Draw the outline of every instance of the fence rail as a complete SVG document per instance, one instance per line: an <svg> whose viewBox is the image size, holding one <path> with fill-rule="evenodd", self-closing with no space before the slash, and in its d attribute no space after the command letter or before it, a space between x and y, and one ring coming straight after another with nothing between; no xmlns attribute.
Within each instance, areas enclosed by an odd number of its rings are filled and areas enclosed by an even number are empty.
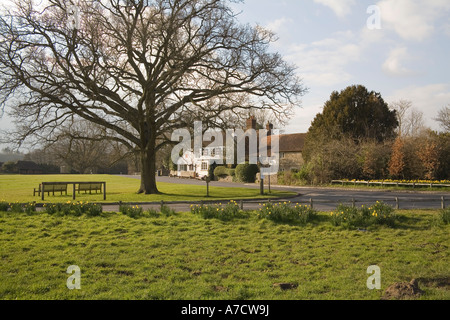
<svg viewBox="0 0 450 320"><path fill-rule="evenodd" d="M450 187L450 184L434 183L417 183L395 182L373 181L358 181L336 180L332 180L331 184L339 184L344 185L346 184L351 185L349 184L358 185L364 185L368 186L372 185L387 186L409 186L413 188L418 187L428 187L432 188L437 187L437 188L442 187Z"/></svg>
<svg viewBox="0 0 450 320"><path fill-rule="evenodd" d="M308 205L312 208L318 205L325 204L331 204L335 205L342 204L346 204L350 205L354 207L359 203L372 204L376 202L383 202L387 204L391 204L396 209L401 209L406 207L401 204L409 204L419 202L423 202L434 203L442 209L447 209L447 204L450 200L443 196L441 197L432 198L424 199L416 198L412 199L408 198L401 198L397 197L374 200L372 199L364 199L348 198L342 199L328 200L309 198L301 199L303 200L296 199L292 205L297 204L295 203L301 204ZM252 204L254 205L267 202L273 202L273 203L289 201L290 200L271 200L245 201L241 200L237 202L241 209L248 208ZM215 204L223 203L224 202L216 201L209 202L205 201L200 201L200 205ZM424 207L423 209L432 209L432 207Z"/></svg>

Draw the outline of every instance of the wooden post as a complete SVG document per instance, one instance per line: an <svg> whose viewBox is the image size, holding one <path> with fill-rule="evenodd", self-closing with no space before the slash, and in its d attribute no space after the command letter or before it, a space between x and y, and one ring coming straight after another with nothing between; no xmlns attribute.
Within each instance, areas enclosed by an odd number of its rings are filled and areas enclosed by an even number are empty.
<svg viewBox="0 0 450 320"><path fill-rule="evenodd" d="M103 200L106 200L106 182L103 182Z"/></svg>
<svg viewBox="0 0 450 320"><path fill-rule="evenodd" d="M264 195L264 179L261 175L260 180L260 194L263 195Z"/></svg>
<svg viewBox="0 0 450 320"><path fill-rule="evenodd" d="M164 206L164 200L161 200L161 206L160 211L162 211Z"/></svg>
<svg viewBox="0 0 450 320"><path fill-rule="evenodd" d="M73 196L72 197L74 201L76 197L76 183L73 183Z"/></svg>
<svg viewBox="0 0 450 320"><path fill-rule="evenodd" d="M312 210L313 208L313 200L314 199L310 198L310 206Z"/></svg>
<svg viewBox="0 0 450 320"><path fill-rule="evenodd" d="M41 198L43 202L44 200L44 183L45 182L41 183Z"/></svg>
<svg viewBox="0 0 450 320"><path fill-rule="evenodd" d="M445 203L445 198L443 195L441 198L441 208L444 209L446 208Z"/></svg>
<svg viewBox="0 0 450 320"><path fill-rule="evenodd" d="M243 200L240 200L240 209L243 210Z"/></svg>
<svg viewBox="0 0 450 320"><path fill-rule="evenodd" d="M206 197L209 197L209 187L210 177L208 177L210 176L206 177L207 193Z"/></svg>
<svg viewBox="0 0 450 320"><path fill-rule="evenodd" d="M396 204L396 208L398 211L399 207L399 198L397 197L395 198Z"/></svg>

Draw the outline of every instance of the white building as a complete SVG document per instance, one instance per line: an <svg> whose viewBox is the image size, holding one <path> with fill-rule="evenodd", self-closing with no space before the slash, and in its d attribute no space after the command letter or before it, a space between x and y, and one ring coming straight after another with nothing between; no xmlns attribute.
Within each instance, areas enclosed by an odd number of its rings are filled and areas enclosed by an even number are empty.
<svg viewBox="0 0 450 320"><path fill-rule="evenodd" d="M186 151L179 159L177 163L177 176L187 178L195 178L202 179L208 176L209 167L215 163L219 164L223 163L224 153L224 147L204 147L199 158L196 158L194 152L190 151Z"/></svg>

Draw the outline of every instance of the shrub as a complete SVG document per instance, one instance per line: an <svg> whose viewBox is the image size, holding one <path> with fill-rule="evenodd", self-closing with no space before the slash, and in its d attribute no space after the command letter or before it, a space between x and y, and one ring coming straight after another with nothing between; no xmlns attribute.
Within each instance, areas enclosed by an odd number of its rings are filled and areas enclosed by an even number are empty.
<svg viewBox="0 0 450 320"><path fill-rule="evenodd" d="M262 204L258 212L258 216L260 219L265 218L271 220L275 222L292 223L299 223L304 224L313 220L316 216L317 212L309 206L297 204L293 204L289 201L290 202Z"/></svg>
<svg viewBox="0 0 450 320"><path fill-rule="evenodd" d="M359 209L354 207L348 206L342 204L338 205L337 209L330 213L332 226L343 226L348 228L357 227L368 227L375 224L381 225L394 226L396 219L393 207L378 201L375 204L369 207L363 206Z"/></svg>
<svg viewBox="0 0 450 320"><path fill-rule="evenodd" d="M254 183L256 179L256 174L257 174L259 170L257 165L255 164L250 164L246 163L244 164L240 164L236 167L235 172L236 179L241 182L248 183Z"/></svg>
<svg viewBox="0 0 450 320"><path fill-rule="evenodd" d="M223 166L218 166L214 171L214 176L223 178L230 175L229 173L229 169Z"/></svg>
<svg viewBox="0 0 450 320"><path fill-rule="evenodd" d="M249 216L245 211L240 210L239 206L235 201L231 200L229 203L224 206L220 203L215 205L191 205L191 213L199 215L205 219L218 219L224 221L229 221L234 219L245 218Z"/></svg>

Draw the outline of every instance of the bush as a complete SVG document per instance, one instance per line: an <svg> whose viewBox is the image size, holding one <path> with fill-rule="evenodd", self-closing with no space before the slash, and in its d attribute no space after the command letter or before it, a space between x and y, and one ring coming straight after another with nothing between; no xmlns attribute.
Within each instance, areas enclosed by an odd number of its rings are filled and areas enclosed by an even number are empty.
<svg viewBox="0 0 450 320"><path fill-rule="evenodd" d="M240 182L249 183L254 183L256 179L256 175L259 171L258 166L255 164L251 164L245 163L247 164L240 164L236 167L235 172L236 179Z"/></svg>
<svg viewBox="0 0 450 320"><path fill-rule="evenodd" d="M224 221L229 221L234 219L245 218L249 216L245 211L240 210L239 206L235 201L231 200L228 204L224 206L220 203L215 205L190 205L191 213L199 215L205 219L218 219Z"/></svg>
<svg viewBox="0 0 450 320"><path fill-rule="evenodd" d="M313 220L316 216L317 212L309 206L297 204L293 204L289 201L290 202L276 203L274 204L270 203L262 205L258 212L258 217L261 219L265 218L271 220L275 222L292 223L299 223L304 224Z"/></svg>
<svg viewBox="0 0 450 320"><path fill-rule="evenodd" d="M230 175L229 173L229 169L223 166L218 166L220 167L215 168L214 172L214 176L222 178Z"/></svg>
<svg viewBox="0 0 450 320"><path fill-rule="evenodd" d="M378 201L375 204L369 207L363 206L359 209L354 207L347 206L342 204L338 205L337 209L330 213L332 226L343 226L348 228L357 227L368 227L375 224L381 225L394 226L396 219L394 209L390 206Z"/></svg>

